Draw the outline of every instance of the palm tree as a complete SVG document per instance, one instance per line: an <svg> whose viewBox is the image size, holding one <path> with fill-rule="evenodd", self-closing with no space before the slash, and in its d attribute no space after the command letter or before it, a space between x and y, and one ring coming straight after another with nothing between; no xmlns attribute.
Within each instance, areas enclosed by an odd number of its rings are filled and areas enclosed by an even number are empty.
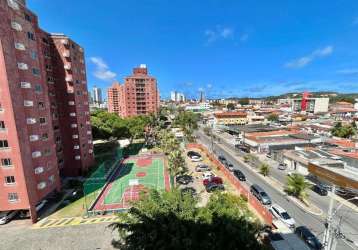
<svg viewBox="0 0 358 250"><path fill-rule="evenodd" d="M184 174L187 170L187 169L184 158L183 159L182 153L180 150L176 150L171 152L170 152L168 157L169 163L169 171L172 176L176 176L180 174Z"/></svg>
<svg viewBox="0 0 358 250"><path fill-rule="evenodd" d="M268 176L270 172L270 166L266 163L262 163L260 166L260 173L264 176Z"/></svg>
<svg viewBox="0 0 358 250"><path fill-rule="evenodd" d="M304 176L300 174L295 173L287 177L287 183L285 188L285 192L286 190L287 194L292 195L298 198L303 201L308 197L307 188L308 190L311 186L311 184L310 183L306 181Z"/></svg>

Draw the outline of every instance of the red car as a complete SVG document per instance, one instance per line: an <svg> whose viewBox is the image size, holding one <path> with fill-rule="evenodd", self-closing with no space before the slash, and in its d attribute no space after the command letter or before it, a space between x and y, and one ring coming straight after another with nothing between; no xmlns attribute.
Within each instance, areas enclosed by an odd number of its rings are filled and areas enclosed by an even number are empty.
<svg viewBox="0 0 358 250"><path fill-rule="evenodd" d="M215 176L213 177L212 177L209 179L204 179L203 181L203 185L206 186L210 183L221 184L223 184L223 181L221 177Z"/></svg>

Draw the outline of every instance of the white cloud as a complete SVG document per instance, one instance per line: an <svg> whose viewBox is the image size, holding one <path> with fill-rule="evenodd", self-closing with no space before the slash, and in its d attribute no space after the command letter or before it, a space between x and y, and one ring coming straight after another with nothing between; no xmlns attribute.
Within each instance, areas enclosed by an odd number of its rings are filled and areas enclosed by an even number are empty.
<svg viewBox="0 0 358 250"><path fill-rule="evenodd" d="M245 33L240 36L240 41L242 42L246 42L248 40L249 36L249 34Z"/></svg>
<svg viewBox="0 0 358 250"><path fill-rule="evenodd" d="M207 42L210 43L214 42L220 39L226 40L227 39L232 39L234 35L234 29L229 27L216 26L215 29L209 29L205 31L205 35L207 39Z"/></svg>
<svg viewBox="0 0 358 250"><path fill-rule="evenodd" d="M333 52L333 46L326 46L326 47L319 49L318 49L314 51L308 55L302 57L291 61L285 64L284 66L288 68L300 68L304 67L309 64L314 60L318 58L325 57L331 55Z"/></svg>
<svg viewBox="0 0 358 250"><path fill-rule="evenodd" d="M94 76L101 80L108 81L112 81L116 77L116 73L110 71L108 66L101 57L91 57L90 60L96 67L95 71L93 72Z"/></svg>
<svg viewBox="0 0 358 250"><path fill-rule="evenodd" d="M358 68L348 68L346 69L342 69L337 71L338 74L349 75L358 75Z"/></svg>

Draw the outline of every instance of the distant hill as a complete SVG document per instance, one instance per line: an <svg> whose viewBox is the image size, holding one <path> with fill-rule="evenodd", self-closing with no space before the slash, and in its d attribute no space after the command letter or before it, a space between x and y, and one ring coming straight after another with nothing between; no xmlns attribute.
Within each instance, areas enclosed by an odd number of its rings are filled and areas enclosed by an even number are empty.
<svg viewBox="0 0 358 250"><path fill-rule="evenodd" d="M318 92L310 92L311 96L314 97L329 97L330 99L330 103L334 103L340 101L346 101L351 103L355 103L355 99L358 99L358 93L343 93L326 91L320 91ZM276 96L269 96L262 99L270 100L273 100L289 98L299 97L303 96L301 92L297 92L293 93L288 93Z"/></svg>

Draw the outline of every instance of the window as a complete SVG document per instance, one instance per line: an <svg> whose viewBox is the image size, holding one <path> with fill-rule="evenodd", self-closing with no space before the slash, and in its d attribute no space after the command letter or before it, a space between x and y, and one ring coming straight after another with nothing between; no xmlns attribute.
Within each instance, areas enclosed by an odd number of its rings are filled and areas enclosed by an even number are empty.
<svg viewBox="0 0 358 250"><path fill-rule="evenodd" d="M0 121L0 130L1 130L5 129L5 125L4 121Z"/></svg>
<svg viewBox="0 0 358 250"><path fill-rule="evenodd" d="M33 51L31 51L30 54L31 58L34 60L38 59L38 55L37 52Z"/></svg>
<svg viewBox="0 0 358 250"><path fill-rule="evenodd" d="M37 68L32 68L32 71L33 75L38 76L40 75L40 70Z"/></svg>
<svg viewBox="0 0 358 250"><path fill-rule="evenodd" d="M39 120L40 124L46 124L46 118L44 117L40 117Z"/></svg>
<svg viewBox="0 0 358 250"><path fill-rule="evenodd" d="M48 134L47 133L43 133L41 136L41 139L44 141L48 140Z"/></svg>
<svg viewBox="0 0 358 250"><path fill-rule="evenodd" d="M8 185L12 185L16 184L15 179L15 177L13 176L5 176L5 184Z"/></svg>
<svg viewBox="0 0 358 250"><path fill-rule="evenodd" d="M0 149L7 148L9 147L8 141L6 140L0 140Z"/></svg>
<svg viewBox="0 0 358 250"><path fill-rule="evenodd" d="M40 84L36 84L34 90L35 88L35 92L40 93L42 92L42 86Z"/></svg>
<svg viewBox="0 0 358 250"><path fill-rule="evenodd" d="M55 176L53 175L52 174L49 178L49 180L51 184L54 183L55 179Z"/></svg>
<svg viewBox="0 0 358 250"><path fill-rule="evenodd" d="M15 202L19 200L18 195L17 193L8 193L8 201L11 202Z"/></svg>
<svg viewBox="0 0 358 250"><path fill-rule="evenodd" d="M50 65L46 65L46 70L48 71L52 71L52 66Z"/></svg>
<svg viewBox="0 0 358 250"><path fill-rule="evenodd" d="M12 162L10 158L4 158L2 159L1 160L1 166L6 167L12 166Z"/></svg>
<svg viewBox="0 0 358 250"><path fill-rule="evenodd" d="M25 13L24 17L26 21L27 21L31 22L32 20L31 16L26 13Z"/></svg>
<svg viewBox="0 0 358 250"><path fill-rule="evenodd" d="M38 105L39 109L45 109L45 103L43 102L38 102Z"/></svg>
<svg viewBox="0 0 358 250"><path fill-rule="evenodd" d="M51 155L51 150L49 149L45 149L44 151L44 155L47 156Z"/></svg>
<svg viewBox="0 0 358 250"><path fill-rule="evenodd" d="M29 32L27 32L27 35L28 39L35 41L35 37L33 33Z"/></svg>

